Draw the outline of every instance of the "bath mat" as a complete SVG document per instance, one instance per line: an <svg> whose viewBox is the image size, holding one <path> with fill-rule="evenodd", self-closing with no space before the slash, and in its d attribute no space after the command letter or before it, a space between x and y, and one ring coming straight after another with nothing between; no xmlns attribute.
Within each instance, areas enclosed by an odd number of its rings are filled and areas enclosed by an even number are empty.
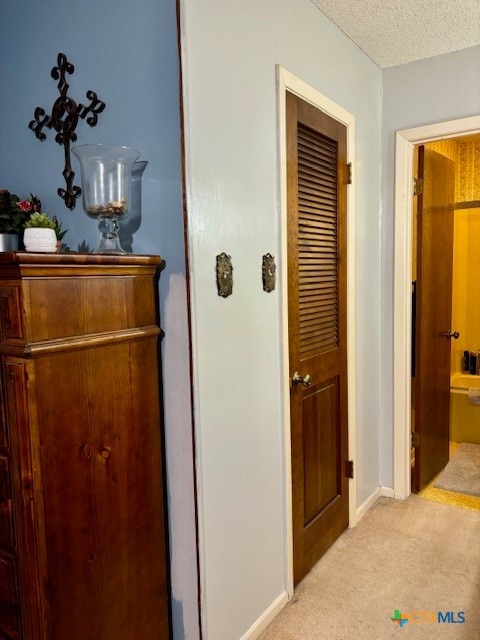
<svg viewBox="0 0 480 640"><path fill-rule="evenodd" d="M438 477L434 483L435 487L450 491L473 495L480 495L480 444L460 443L452 457L445 468Z"/></svg>

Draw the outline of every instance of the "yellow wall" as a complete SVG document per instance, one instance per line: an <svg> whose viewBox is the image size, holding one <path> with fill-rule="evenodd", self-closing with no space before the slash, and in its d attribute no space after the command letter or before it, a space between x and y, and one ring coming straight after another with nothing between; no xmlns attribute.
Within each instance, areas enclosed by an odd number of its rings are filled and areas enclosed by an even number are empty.
<svg viewBox="0 0 480 640"><path fill-rule="evenodd" d="M460 338L452 341L451 372L455 373L462 370L462 357L465 349L473 350L477 348L476 343L472 344L467 325L467 300L469 272L470 254L469 240L472 209L460 209L455 211L453 239L453 266L452 309L452 331L460 331ZM468 326L471 329L469 321Z"/></svg>
<svg viewBox="0 0 480 640"><path fill-rule="evenodd" d="M440 140L426 145L431 149L447 157L455 162L456 170L455 197L456 202L467 202L480 200L480 139L476 136L470 139L466 138Z"/></svg>
<svg viewBox="0 0 480 640"><path fill-rule="evenodd" d="M460 338L452 341L451 373L461 371L463 354L464 350L476 351L480 349L480 294L476 293L480 290L480 209L456 209L454 216L453 288L452 307L452 321L451 330L460 332ZM480 139L476 137L441 140L426 145L431 149L453 160L456 168L455 189L455 202L468 202L480 200Z"/></svg>
<svg viewBox="0 0 480 640"><path fill-rule="evenodd" d="M480 141L476 140L471 142L457 142L457 156L455 160L457 168L456 175L456 201L460 202L480 200Z"/></svg>
<svg viewBox="0 0 480 640"><path fill-rule="evenodd" d="M452 340L452 373L461 371L461 360L464 350L476 351L480 349L480 208L475 209L456 210L454 221L453 295L452 302L452 330L461 332L459 340Z"/></svg>
<svg viewBox="0 0 480 640"><path fill-rule="evenodd" d="M456 210L454 221L454 248L452 314L452 329L460 332L459 341L452 340L452 351L451 366L452 374L460 371L464 348L473 351L480 349L480 208L475 209ZM480 444L480 407L469 404L466 393L459 392L450 394L450 412L451 440L458 442L467 442Z"/></svg>

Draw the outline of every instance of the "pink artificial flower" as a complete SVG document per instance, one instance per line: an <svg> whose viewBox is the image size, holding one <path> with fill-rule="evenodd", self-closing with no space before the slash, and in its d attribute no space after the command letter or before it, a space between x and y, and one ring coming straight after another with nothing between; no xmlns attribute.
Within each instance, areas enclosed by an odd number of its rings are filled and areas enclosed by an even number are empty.
<svg viewBox="0 0 480 640"><path fill-rule="evenodd" d="M25 200L17 202L17 205L22 211L27 213L31 211L32 206L30 201L28 200Z"/></svg>

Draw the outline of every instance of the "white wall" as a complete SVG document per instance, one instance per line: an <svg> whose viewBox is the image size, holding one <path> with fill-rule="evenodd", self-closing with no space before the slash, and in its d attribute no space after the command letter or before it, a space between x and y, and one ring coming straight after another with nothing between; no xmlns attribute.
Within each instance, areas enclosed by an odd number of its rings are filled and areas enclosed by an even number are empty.
<svg viewBox="0 0 480 640"><path fill-rule="evenodd" d="M199 473L199 496L204 624L208 640L238 640L286 588L284 562L283 430L279 291L268 294L261 290L261 256L267 252L279 256L275 64L280 64L339 104L356 116L356 199L357 379L358 505L379 486L380 324L380 222L379 218L381 71L308 0L202 0L182 0L187 182L192 300L195 404ZM225 300L217 296L215 281L215 256L224 250L233 257L234 294Z"/></svg>
<svg viewBox="0 0 480 640"><path fill-rule="evenodd" d="M381 239L382 245L382 290L381 383L381 426L380 460L381 468L380 481L382 485L392 487L393 481L393 305L394 180L395 131L403 129L480 114L480 46L465 50L399 66L385 70L383 74L383 139L382 156L383 160L382 181L383 206Z"/></svg>

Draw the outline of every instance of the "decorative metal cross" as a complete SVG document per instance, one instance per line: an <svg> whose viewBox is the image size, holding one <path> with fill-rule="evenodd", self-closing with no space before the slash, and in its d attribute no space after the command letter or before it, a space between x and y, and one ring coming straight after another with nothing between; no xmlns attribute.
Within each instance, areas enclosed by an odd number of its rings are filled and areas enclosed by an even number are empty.
<svg viewBox="0 0 480 640"><path fill-rule="evenodd" d="M66 189L60 188L56 191L64 201L66 206L71 210L75 209L76 200L81 194L81 187L72 185L75 174L71 167L70 144L78 139L75 131L79 118L84 119L90 127L94 127L98 120L98 114L102 112L106 106L104 102L100 101L94 91L90 90L86 92L86 97L91 103L87 106L77 103L71 98L67 96L69 85L66 81L65 76L74 72L74 67L67 59L65 54L59 53L57 59L57 66L52 68L51 77L58 81L57 85L60 95L53 105L51 115L47 115L42 107L36 107L33 120L27 125L41 142L47 138L42 128L54 129L57 133L54 140L64 147L65 165L62 173L66 183Z"/></svg>

